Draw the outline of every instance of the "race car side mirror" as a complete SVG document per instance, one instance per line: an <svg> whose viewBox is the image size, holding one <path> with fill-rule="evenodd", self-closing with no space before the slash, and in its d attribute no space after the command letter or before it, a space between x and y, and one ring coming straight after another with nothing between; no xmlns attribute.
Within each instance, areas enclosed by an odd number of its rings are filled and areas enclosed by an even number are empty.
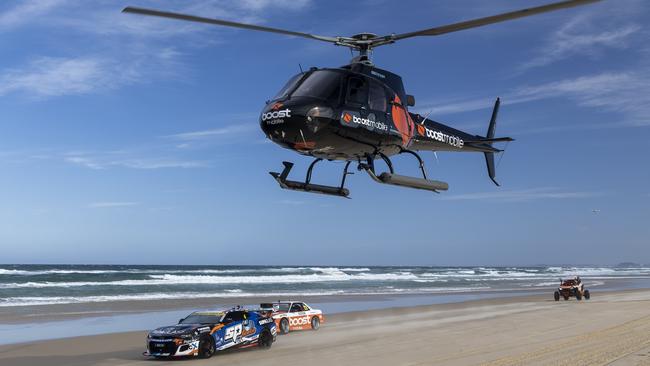
<svg viewBox="0 0 650 366"><path fill-rule="evenodd" d="M178 324L179 322L179 324L183 322L184 318L180 318L182 319L179 319Z"/></svg>

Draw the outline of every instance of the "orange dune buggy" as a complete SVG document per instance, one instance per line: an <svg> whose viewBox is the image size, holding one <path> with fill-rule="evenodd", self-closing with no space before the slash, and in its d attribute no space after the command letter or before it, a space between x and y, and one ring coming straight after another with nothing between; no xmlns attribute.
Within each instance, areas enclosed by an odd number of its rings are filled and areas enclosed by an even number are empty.
<svg viewBox="0 0 650 366"><path fill-rule="evenodd" d="M582 298L589 300L590 298L590 294L589 290L585 289L583 283L579 277L575 277L574 279L562 280L560 285L554 294L555 301L559 301L560 297L564 297L564 300L568 300L570 297L574 297L578 300L582 300Z"/></svg>

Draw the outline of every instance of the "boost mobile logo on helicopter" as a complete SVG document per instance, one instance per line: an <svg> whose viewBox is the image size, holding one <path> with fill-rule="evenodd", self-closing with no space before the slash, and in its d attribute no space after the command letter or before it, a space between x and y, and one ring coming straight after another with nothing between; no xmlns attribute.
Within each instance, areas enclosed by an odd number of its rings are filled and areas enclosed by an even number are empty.
<svg viewBox="0 0 650 366"><path fill-rule="evenodd" d="M277 103L273 105L271 112L262 113L261 119L268 124L279 124L284 123L284 118L288 118L291 117L291 110L287 108L282 110L279 109L283 106L282 103Z"/></svg>
<svg viewBox="0 0 650 366"><path fill-rule="evenodd" d="M362 118L358 113L354 112L350 112L344 111L340 119L343 125L347 125L348 126L352 125L355 127L358 125L362 125L369 129L376 129L384 131L388 131L388 126L384 123L374 120L374 115L372 114L367 117L369 118Z"/></svg>
<svg viewBox="0 0 650 366"><path fill-rule="evenodd" d="M440 142L446 143L452 146L459 148L463 148L465 142L461 138L452 135L448 135L438 131L432 130L423 125L417 125L417 129L419 134Z"/></svg>

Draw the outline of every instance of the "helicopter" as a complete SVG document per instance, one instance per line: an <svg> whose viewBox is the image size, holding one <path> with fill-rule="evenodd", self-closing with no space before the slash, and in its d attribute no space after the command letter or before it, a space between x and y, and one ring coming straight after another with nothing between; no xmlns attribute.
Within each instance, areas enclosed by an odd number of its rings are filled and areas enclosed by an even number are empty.
<svg viewBox="0 0 650 366"><path fill-rule="evenodd" d="M449 190L446 182L429 179L419 151L479 152L484 154L489 178L498 186L495 169L495 154L504 151L493 146L494 143L515 141L510 137L495 137L496 123L501 99L496 98L486 136L470 134L435 121L419 114L409 112L408 108L415 106L415 97L406 93L401 77L395 73L376 67L369 56L375 48L391 44L404 39L422 36L435 36L567 8L594 3L601 0L568 0L406 33L379 36L373 33L362 33L350 36L325 36L232 21L136 7L126 7L121 12L225 26L311 39L349 48L355 55L348 65L334 68L311 68L292 77L274 97L266 102L260 116L259 124L267 138L278 145L314 159L308 168L304 182L287 179L294 163L285 161L283 172L270 172L281 188L350 198L345 184L351 163L357 163L357 171L365 171L375 182L435 192ZM338 187L311 183L314 165L323 160L345 162L341 181ZM417 160L422 177L415 177L396 174L390 156L409 154ZM388 168L387 172L377 173L375 160L383 160Z"/></svg>

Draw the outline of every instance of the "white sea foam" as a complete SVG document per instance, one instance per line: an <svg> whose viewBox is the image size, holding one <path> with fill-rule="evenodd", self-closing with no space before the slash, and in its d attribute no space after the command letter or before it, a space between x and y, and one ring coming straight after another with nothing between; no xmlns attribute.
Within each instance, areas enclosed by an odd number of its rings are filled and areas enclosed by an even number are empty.
<svg viewBox="0 0 650 366"><path fill-rule="evenodd" d="M250 269L214 270L198 270L194 272L187 270L154 272L148 271L145 278L116 280L111 281L109 276L96 281L87 279L80 281L35 281L0 283L0 289L35 288L62 288L96 286L144 286L195 285L299 284L303 283L367 281L377 282L384 281L412 281L417 283L459 281L467 283L504 282L520 282L555 283L561 278L573 277L573 273L579 273L583 278L597 280L650 278L650 269L620 270L608 268L566 268L561 272L548 273L548 269L539 273L531 273L520 270L478 268L478 274L469 274L474 270L460 269L456 272L449 270L438 272L415 273L408 271L396 269L391 272L373 273L370 268L308 267L272 268L288 274L269 274L267 269L257 269L261 274L248 274L236 275L241 271L251 271ZM89 271L87 273L102 273L107 271ZM11 273L19 270L2 269Z"/></svg>
<svg viewBox="0 0 650 366"><path fill-rule="evenodd" d="M393 289L387 288L376 291L351 291L347 292L342 290L306 291L284 292L231 292L205 293L193 292L171 293L149 293L122 295L90 296L67 296L45 297L16 297L0 299L0 307L44 305L80 303L90 303L124 301L189 299L208 298L263 298L323 296L350 295L348 296L369 295L414 294L437 294L467 292L488 291L491 287L483 286L481 287L457 287L445 288Z"/></svg>
<svg viewBox="0 0 650 366"><path fill-rule="evenodd" d="M238 276L189 275L175 275L171 274L149 275L149 279L120 280L116 281L82 281L60 282L47 281L39 282L5 283L0 285L0 289L25 288L40 288L98 286L147 286L170 285L205 284L221 285L226 284L267 284L278 283L282 284L293 283L298 284L303 283L357 281L390 281L411 280L419 278L410 272L400 273L390 273L378 274L368 273L348 274L339 271L331 270L321 274L280 275Z"/></svg>
<svg viewBox="0 0 650 366"><path fill-rule="evenodd" d="M60 269L46 270L26 270L4 269L0 269L0 275L21 275L25 276L36 275L59 274L73 274L77 273L82 274L93 274L116 273L120 273L124 271L116 270L64 270Z"/></svg>
<svg viewBox="0 0 650 366"><path fill-rule="evenodd" d="M271 267L267 268L263 267L251 267L249 268L227 269L212 269L208 268L200 269L157 269L153 268L147 269L103 270L67 269L28 270L8 269L0 268L0 275L14 275L29 276L55 274L180 274L184 273L191 274L219 274L258 273L262 274L266 272L272 273L277 272L284 272L288 273L309 271L319 273L333 273L340 274L346 272L367 272L372 270L366 267L346 267L342 268L332 267L285 267L277 268Z"/></svg>

